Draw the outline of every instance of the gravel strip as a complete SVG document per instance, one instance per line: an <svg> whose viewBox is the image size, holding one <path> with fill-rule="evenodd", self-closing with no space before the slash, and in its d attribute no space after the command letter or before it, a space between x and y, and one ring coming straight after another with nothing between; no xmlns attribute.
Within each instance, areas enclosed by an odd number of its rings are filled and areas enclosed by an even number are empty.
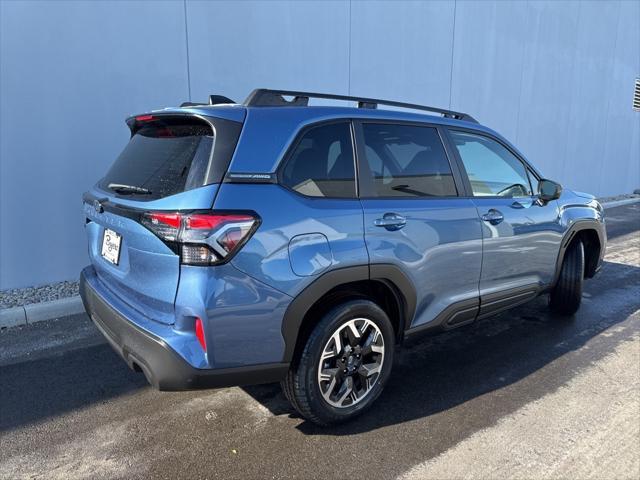
<svg viewBox="0 0 640 480"><path fill-rule="evenodd" d="M640 198L640 194L632 193L634 194L624 194L613 196L605 197L601 197L597 200L601 203L610 202L629 199Z"/></svg>
<svg viewBox="0 0 640 480"><path fill-rule="evenodd" d="M5 309L13 307L54 300L78 295L79 291L78 287L79 285L77 281L65 281L36 287L30 287L0 291L0 309Z"/></svg>

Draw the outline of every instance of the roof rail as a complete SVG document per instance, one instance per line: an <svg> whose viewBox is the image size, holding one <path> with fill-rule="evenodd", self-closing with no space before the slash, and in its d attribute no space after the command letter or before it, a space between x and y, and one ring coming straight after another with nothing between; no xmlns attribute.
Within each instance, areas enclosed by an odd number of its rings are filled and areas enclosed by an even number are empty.
<svg viewBox="0 0 640 480"><path fill-rule="evenodd" d="M360 97L318 93L283 90L255 89L249 95L242 104L246 106L307 106L310 98L315 98L357 102L359 108L376 109L378 105L384 105L411 109L427 111L440 114L447 118L452 118L469 122L478 123L473 117L465 113L458 112L439 108L416 104ZM285 96L294 98L286 101Z"/></svg>

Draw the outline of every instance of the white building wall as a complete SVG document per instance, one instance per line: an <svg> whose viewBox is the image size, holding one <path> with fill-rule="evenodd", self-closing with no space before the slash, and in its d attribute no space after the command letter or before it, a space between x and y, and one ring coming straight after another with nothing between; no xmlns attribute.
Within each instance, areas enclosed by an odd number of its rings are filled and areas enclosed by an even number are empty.
<svg viewBox="0 0 640 480"><path fill-rule="evenodd" d="M102 1L10 2L0 0L0 289L34 285L75 278L87 260L80 201L81 194L103 174L129 137L123 119L129 114L192 100L206 100L208 93L220 93L240 101L255 87L285 88L378 97L441 106L467 112L513 141L545 174L569 187L603 196L630 192L640 187L640 113L631 110L634 79L640 76L640 1L579 2L388 2L342 1L310 2Z"/></svg>

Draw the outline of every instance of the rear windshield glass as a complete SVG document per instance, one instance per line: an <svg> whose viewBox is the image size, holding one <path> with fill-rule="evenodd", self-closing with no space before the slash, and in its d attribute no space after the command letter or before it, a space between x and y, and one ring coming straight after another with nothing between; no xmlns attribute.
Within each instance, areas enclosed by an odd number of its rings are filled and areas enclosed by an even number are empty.
<svg viewBox="0 0 640 480"><path fill-rule="evenodd" d="M240 130L240 124L223 120L217 121L215 134L210 125L198 118L158 118L144 123L136 129L129 142L100 183L101 187L115 192L118 196L133 196L141 200L161 198L212 183L219 183L227 168Z"/></svg>

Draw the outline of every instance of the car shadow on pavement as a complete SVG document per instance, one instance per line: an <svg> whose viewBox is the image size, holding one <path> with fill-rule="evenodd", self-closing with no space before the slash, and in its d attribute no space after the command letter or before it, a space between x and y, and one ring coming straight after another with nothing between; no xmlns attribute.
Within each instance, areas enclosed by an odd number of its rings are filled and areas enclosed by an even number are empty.
<svg viewBox="0 0 640 480"><path fill-rule="evenodd" d="M109 345L103 343L83 348L74 349L43 358L0 366L0 432L8 430L98 403L147 387L147 383L144 376L130 370Z"/></svg>
<svg viewBox="0 0 640 480"><path fill-rule="evenodd" d="M605 262L602 272L593 280L587 281L581 310L572 318L564 318L553 315L547 308L547 296L543 296L529 303L498 315L459 329L437 335L417 337L405 343L395 357L393 371L387 386L372 408L355 421L334 427L322 428L304 420L298 427L303 433L313 435L347 435L364 432L429 416L452 408L490 392L498 390L525 379L569 352L576 352L572 364L580 370L605 355L629 334L607 334L608 347L605 351L594 349L584 349L577 352L588 341L626 319L640 308L640 268L630 265ZM487 404L487 416L499 414L491 409L507 408L511 411L560 387L577 373L575 369L557 374L536 383L524 398L510 398L498 405ZM278 384L244 387L246 392L269 409L273 414L298 416L283 397ZM471 423L480 421L469 417Z"/></svg>
<svg viewBox="0 0 640 480"><path fill-rule="evenodd" d="M389 383L372 408L356 421L335 427L320 428L305 420L297 428L306 434L345 435L367 431L424 417L449 409L486 393L500 389L524 379L568 352L577 350L594 337L624 320L640 308L640 268L630 265L606 262L602 271L594 280L587 281L583 307L573 319L558 318L548 312L545 296L490 319L435 336L422 336L407 342L396 355L394 368ZM149 388L143 374L132 372L106 342L63 351L59 353L0 366L0 433ZM246 392L276 415L297 415L284 398L277 383L243 388ZM541 382L532 393L535 399L557 388L576 374L568 371ZM586 366L607 352L585 351L583 362ZM513 399L514 407L529 402L531 398ZM617 342L616 336L611 334L610 341Z"/></svg>

